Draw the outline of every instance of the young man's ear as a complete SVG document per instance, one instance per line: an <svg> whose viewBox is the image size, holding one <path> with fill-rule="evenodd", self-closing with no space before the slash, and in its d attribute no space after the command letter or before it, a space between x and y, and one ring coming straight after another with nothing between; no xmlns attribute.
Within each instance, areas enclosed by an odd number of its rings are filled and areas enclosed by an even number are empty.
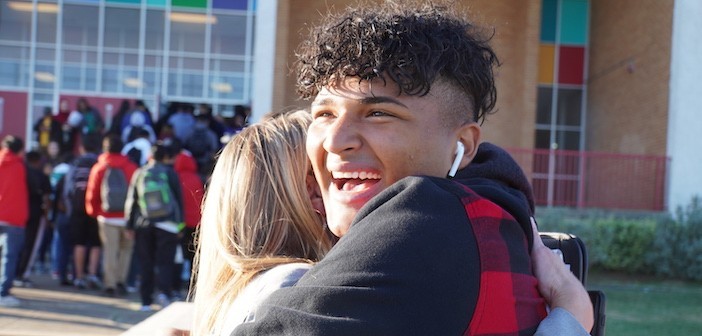
<svg viewBox="0 0 702 336"><path fill-rule="evenodd" d="M477 153L478 147L480 143L481 137L481 129L478 123L474 122L470 122L465 124L460 127L458 133L459 137L459 141L463 144L464 148L464 152L462 161L459 165L459 169L463 169L470 163Z"/></svg>

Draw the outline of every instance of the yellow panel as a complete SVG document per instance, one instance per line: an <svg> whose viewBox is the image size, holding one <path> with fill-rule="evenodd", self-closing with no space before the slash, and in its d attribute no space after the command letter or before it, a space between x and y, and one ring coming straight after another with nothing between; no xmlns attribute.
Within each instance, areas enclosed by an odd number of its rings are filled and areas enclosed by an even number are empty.
<svg viewBox="0 0 702 336"><path fill-rule="evenodd" d="M541 84L553 84L554 68L554 45L548 44L541 44L539 48L539 73L538 82Z"/></svg>

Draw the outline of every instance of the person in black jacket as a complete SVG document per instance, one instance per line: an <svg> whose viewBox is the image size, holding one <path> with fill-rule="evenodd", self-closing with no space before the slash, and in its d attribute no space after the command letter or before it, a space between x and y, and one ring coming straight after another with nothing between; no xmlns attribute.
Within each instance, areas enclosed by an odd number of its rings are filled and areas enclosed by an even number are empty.
<svg viewBox="0 0 702 336"><path fill-rule="evenodd" d="M134 235L135 240L136 256L139 260L141 271L141 284L140 291L142 307L141 311L151 311L151 305L154 301L153 295L154 287L158 287L159 293L156 298L156 302L163 308L178 298L174 296L172 276L175 265L176 250L180 240L180 232L183 228L183 205L180 184L178 177L172 166L175 156L170 146L159 142L152 147L152 155L147 164L136 171L133 175L130 183L124 210L127 221L128 236Z"/></svg>
<svg viewBox="0 0 702 336"><path fill-rule="evenodd" d="M253 322L240 325L232 335L267 334L334 335L414 335L533 334L545 314L544 303L539 295L529 255L533 238L531 224L533 209L530 189L520 169L512 164L494 166L494 176L473 175L470 164L479 152L481 122L496 104L493 68L498 62L494 53L477 28L441 7L387 4L380 7L350 9L315 28L299 50L299 88L302 98L313 98L307 149L321 190L330 230L342 237L328 255L300 279L296 286L278 290L260 307Z"/></svg>

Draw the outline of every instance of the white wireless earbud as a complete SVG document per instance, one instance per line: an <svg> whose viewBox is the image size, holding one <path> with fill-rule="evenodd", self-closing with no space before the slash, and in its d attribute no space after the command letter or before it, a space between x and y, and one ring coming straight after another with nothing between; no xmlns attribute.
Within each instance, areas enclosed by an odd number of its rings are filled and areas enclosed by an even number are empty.
<svg viewBox="0 0 702 336"><path fill-rule="evenodd" d="M448 173L449 178L450 177L454 177L459 167L459 165L463 157L465 150L465 148L463 144L459 141L457 141L457 146L456 153L455 151L456 156Z"/></svg>

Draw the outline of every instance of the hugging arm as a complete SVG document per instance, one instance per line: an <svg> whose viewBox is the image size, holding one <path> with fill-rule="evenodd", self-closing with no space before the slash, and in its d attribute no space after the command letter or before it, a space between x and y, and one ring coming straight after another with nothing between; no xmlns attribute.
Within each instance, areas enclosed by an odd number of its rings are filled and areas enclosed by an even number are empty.
<svg viewBox="0 0 702 336"><path fill-rule="evenodd" d="M475 238L467 221L465 211L458 198L425 181L418 183L398 183L375 198L362 209L352 227L322 261L314 267L294 287L279 289L265 301L256 313L255 321L240 325L232 335L290 335L391 335L410 334L433 335L461 335L467 330L477 302L480 272Z"/></svg>

